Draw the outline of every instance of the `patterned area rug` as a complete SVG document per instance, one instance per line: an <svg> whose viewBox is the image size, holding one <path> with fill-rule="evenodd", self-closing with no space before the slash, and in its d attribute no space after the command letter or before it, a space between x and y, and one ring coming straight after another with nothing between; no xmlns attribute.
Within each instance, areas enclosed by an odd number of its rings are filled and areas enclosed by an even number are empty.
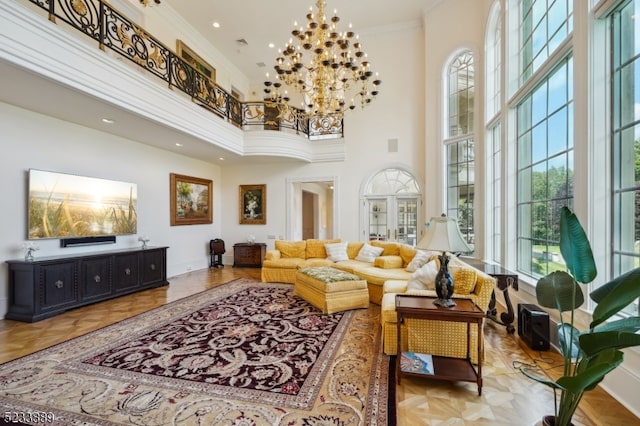
<svg viewBox="0 0 640 426"><path fill-rule="evenodd" d="M147 425L359 425L386 424L395 415L387 410L389 358L380 353L379 307L325 315L293 294L291 285L263 283L242 279L186 298L67 342L0 366L0 406L4 412L53 413L56 425L99 425L122 424Z"/></svg>

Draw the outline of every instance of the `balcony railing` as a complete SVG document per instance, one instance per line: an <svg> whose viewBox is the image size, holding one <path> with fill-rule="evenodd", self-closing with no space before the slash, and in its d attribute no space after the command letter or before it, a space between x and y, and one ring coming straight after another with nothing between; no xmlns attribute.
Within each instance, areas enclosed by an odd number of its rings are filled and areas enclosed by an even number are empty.
<svg viewBox="0 0 640 426"><path fill-rule="evenodd" d="M102 50L108 48L166 82L168 86L176 88L188 95L193 101L222 118L245 130L260 129L292 132L303 135L310 139L334 138L343 136L343 121L341 117L328 117L308 118L291 110L281 114L275 104L264 101L242 102L227 92L120 12L101 0L28 0L32 3L48 12L50 21L55 22L57 18L96 41Z"/></svg>

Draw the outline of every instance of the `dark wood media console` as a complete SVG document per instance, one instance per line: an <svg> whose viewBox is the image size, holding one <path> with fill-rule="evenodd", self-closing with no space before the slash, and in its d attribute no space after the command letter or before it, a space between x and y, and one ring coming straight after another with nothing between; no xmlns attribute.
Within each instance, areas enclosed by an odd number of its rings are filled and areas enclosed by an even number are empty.
<svg viewBox="0 0 640 426"><path fill-rule="evenodd" d="M41 257L33 261L15 260L8 260L9 269L9 307L5 318L29 322L35 322L61 313L69 309L143 290L168 284L166 273L166 255L167 247L152 247L145 249L128 249L62 256Z"/></svg>

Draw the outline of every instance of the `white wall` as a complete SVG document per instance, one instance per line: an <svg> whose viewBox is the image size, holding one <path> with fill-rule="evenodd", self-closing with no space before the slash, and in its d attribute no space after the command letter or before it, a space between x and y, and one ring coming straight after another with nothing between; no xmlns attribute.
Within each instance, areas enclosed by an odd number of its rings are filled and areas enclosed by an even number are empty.
<svg viewBox="0 0 640 426"><path fill-rule="evenodd" d="M208 241L220 236L225 212L221 202L222 174L218 166L164 151L98 131L38 114L0 102L0 119L2 155L0 159L0 177L4 188L2 216L0 223L0 259L18 259L24 256L21 246L27 236L27 172L31 168L137 183L138 189L138 234L150 237L150 246L169 246L167 257L167 276L174 276L188 270L208 267ZM214 223L210 225L170 226L169 205L169 173L183 174L213 180ZM140 246L136 236L118 236L116 244L67 248L60 248L58 239L37 241L40 250L34 256L59 255ZM2 263L0 274L0 317L4 316L7 309L8 289L7 285L8 273L6 263Z"/></svg>
<svg viewBox="0 0 640 426"><path fill-rule="evenodd" d="M225 211L223 229L226 246L231 247L233 243L246 241L247 235L251 234L256 236L257 241L266 242L269 248L273 246L273 240L267 236L287 236L286 210L286 179L323 180L329 176L336 176L334 199L340 213L335 219L339 232L332 237L350 241L361 240L366 237L359 232L361 215L360 190L363 181L376 172L388 167L401 166L414 174L419 181L423 179L425 150L424 125L424 55L423 32L421 26L411 25L402 28L390 28L380 32L361 35L373 68L379 72L382 83L379 97L368 107L348 112L345 117L345 135L346 157L345 162L327 162L310 164L288 161L277 163L227 167L223 166ZM267 225L239 225L238 220L238 186L244 184L267 184ZM388 139L398 139L398 152L388 152Z"/></svg>

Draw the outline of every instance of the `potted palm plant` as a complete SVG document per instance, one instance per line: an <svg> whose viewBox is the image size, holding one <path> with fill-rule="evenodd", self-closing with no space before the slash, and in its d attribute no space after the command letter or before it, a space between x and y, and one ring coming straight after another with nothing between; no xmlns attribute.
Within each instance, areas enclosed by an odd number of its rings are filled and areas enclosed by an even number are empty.
<svg viewBox="0 0 640 426"><path fill-rule="evenodd" d="M558 339L564 367L563 375L554 381L534 374L524 367L520 370L528 377L552 388L554 392L554 415L545 417L542 424L552 424L556 426L566 426L571 424L571 420L585 392L594 389L607 374L623 362L623 353L620 349L640 345L640 315L614 318L621 310L640 297L640 268L634 269L595 289L589 295L596 305L592 315L592 320L587 330L579 331L574 325L575 311L585 302L580 284L587 284L595 279L597 272L590 244L578 219L566 206L561 211L560 234L560 251L566 263L567 271L556 271L540 279L536 287L537 302L540 306L557 310L559 314Z"/></svg>

